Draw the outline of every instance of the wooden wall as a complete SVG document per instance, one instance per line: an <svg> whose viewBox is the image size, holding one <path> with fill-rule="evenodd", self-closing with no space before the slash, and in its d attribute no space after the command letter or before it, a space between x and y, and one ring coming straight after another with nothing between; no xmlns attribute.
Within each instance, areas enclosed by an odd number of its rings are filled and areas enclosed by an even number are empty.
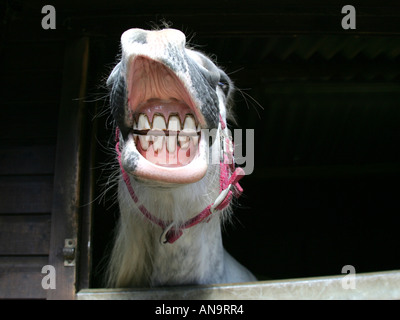
<svg viewBox="0 0 400 320"><path fill-rule="evenodd" d="M41 270L43 266L48 264L55 155L58 117L64 53L64 40L50 41L46 38L36 37L27 38L20 32L21 22L18 18L19 6L7 9L17 10L15 15L7 15L2 30L0 89L0 117L1 121L0 132L0 298L23 298L42 299L46 297L46 293L41 286L42 275Z"/></svg>
<svg viewBox="0 0 400 320"><path fill-rule="evenodd" d="M44 298L46 294L41 288L40 269L47 264L49 252L50 226L53 188L56 128L59 99L56 93L60 84L60 74L44 67L40 70L30 69L28 65L16 70L10 70L14 66L5 64L5 72L1 74L1 81L13 84L16 91L8 91L1 95L1 109L2 129L0 151L0 298ZM20 49L17 43L7 43L5 50L9 54L17 53ZM38 44L31 44L31 49L35 50ZM46 86L48 90L39 90ZM41 95L33 94L37 90ZM14 76L9 77L12 71ZM49 53L49 59L53 58Z"/></svg>
<svg viewBox="0 0 400 320"><path fill-rule="evenodd" d="M54 145L20 145L11 147L1 146L0 151L0 272L0 298L44 298L47 294L41 287L41 270L43 266L48 264L51 211L53 187Z"/></svg>

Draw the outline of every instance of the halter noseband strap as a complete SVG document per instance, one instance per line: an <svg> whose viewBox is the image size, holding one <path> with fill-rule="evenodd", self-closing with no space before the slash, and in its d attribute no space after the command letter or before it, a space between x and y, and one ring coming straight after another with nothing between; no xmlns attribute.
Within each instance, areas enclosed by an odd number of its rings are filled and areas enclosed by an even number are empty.
<svg viewBox="0 0 400 320"><path fill-rule="evenodd" d="M194 226L204 221L208 222L215 211L220 211L227 207L232 199L232 195L239 197L243 190L239 184L239 181L245 174L243 169L239 167L235 168L233 161L233 149L231 153L229 151L232 146L232 142L229 137L225 137L225 141L228 152L224 153L223 159L220 163L220 193L213 204L208 205L204 210L194 217L188 220L184 223L178 226L174 226L174 222L166 222L150 213L144 205L138 204L139 200L134 191L129 176L123 168L121 160L121 152L119 146L119 130L117 127L116 134L116 151L118 155L118 161L120 166L122 177L134 203L137 204L138 208L145 217L153 223L161 227L163 230L159 241L163 244L170 243L172 244L182 236L183 230ZM220 115L221 128L225 130L226 126Z"/></svg>

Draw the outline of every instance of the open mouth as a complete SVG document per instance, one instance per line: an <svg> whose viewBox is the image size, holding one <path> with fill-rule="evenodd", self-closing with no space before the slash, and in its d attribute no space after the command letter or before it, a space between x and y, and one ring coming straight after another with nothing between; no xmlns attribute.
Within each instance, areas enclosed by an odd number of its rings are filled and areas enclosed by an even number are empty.
<svg viewBox="0 0 400 320"><path fill-rule="evenodd" d="M186 165L191 162L198 152L199 139L201 135L201 127L192 111L186 103L175 99L163 100L153 98L139 105L133 116L133 135L136 146L141 155L151 162L157 165L169 167L177 167Z"/></svg>
<svg viewBox="0 0 400 320"><path fill-rule="evenodd" d="M140 154L138 163L133 174L139 177L149 179L167 182L176 182L180 183L195 182L204 176L207 168L206 146L205 139L202 139L201 129L206 127L204 118L195 105L183 83L173 71L161 63L142 56L134 57L129 70L127 79L128 91L128 102L132 126L129 138L134 143L133 150Z"/></svg>

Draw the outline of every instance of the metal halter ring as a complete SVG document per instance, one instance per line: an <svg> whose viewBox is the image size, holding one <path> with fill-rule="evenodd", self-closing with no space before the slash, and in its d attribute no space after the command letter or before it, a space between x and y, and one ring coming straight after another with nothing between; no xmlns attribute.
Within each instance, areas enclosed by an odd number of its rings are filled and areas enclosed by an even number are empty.
<svg viewBox="0 0 400 320"><path fill-rule="evenodd" d="M210 209L212 213L214 213L217 207L224 201L228 194L232 186L232 184L229 184L228 187L221 191L221 192L216 199L214 203L211 207Z"/></svg>
<svg viewBox="0 0 400 320"><path fill-rule="evenodd" d="M163 245L167 243L168 243L168 241L166 237L168 232L171 230L174 225L174 223L170 223L163 231L161 234L159 241L161 242L159 243Z"/></svg>

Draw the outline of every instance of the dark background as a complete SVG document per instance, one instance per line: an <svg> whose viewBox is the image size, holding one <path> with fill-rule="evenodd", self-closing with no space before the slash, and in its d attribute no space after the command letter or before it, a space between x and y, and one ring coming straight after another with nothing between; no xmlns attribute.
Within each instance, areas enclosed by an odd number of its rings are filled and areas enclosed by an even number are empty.
<svg viewBox="0 0 400 320"><path fill-rule="evenodd" d="M94 134L96 144L88 144L87 151L94 163L88 170L95 175L92 247L93 257L91 287L101 287L102 262L118 210L114 203L115 188L110 190L102 197L108 175L115 170L112 153L112 133L105 95L104 83L119 54L119 38L123 31L132 27L151 28L165 21L186 33L192 45L213 57L231 77L239 89L235 97L235 110L239 128L255 129L255 171L241 181L244 193L238 204L232 224L225 227L224 243L229 252L262 279L277 279L340 274L344 265L353 265L358 273L398 269L400 265L399 213L400 141L400 7L396 2L365 1L352 3L357 11L357 30L342 30L341 25L341 9L346 3L339 1L200 1L184 7L180 1L52 1L57 13L57 30L42 30L41 25L43 1L3 1L1 41L1 70L0 145L1 149L0 210L0 266L16 263L41 264L48 254L49 221L51 217L51 199L45 200L53 185L53 162L56 150L59 102L63 76L63 62L66 43L80 37L88 37L90 41L89 70L85 104L88 132L87 141ZM11 232L6 230L21 230L21 226L28 226L23 237L44 237L43 248L28 251L10 243L21 237L20 231ZM28 192L44 202L43 209L27 210L23 203L31 201L17 198L10 204L9 195ZM22 170L27 163L8 160L9 155L25 152L40 169L33 171ZM41 154L38 160L31 155Z"/></svg>

